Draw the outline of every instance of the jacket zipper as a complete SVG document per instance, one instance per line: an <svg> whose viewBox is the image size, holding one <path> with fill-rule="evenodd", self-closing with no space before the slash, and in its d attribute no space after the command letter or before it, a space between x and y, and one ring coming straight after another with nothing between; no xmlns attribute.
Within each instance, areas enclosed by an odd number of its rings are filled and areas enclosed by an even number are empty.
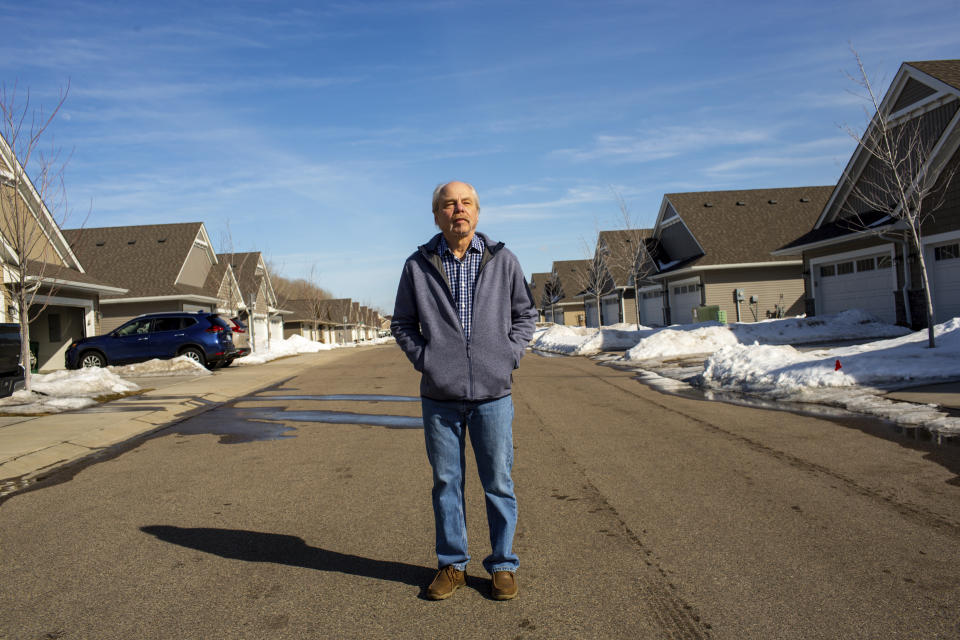
<svg viewBox="0 0 960 640"><path fill-rule="evenodd" d="M473 398L475 393L474 384L474 376L470 346L470 342L467 338L462 326L460 326L461 334L464 339L468 373L468 394L469 398ZM424 249L423 252L428 262L440 276L442 281L447 285L445 288L452 306L456 313L456 302L445 274L442 269L436 265ZM480 280L481 275L488 263L496 256L489 247L485 250L490 253L490 258L485 260L481 257L481 263L478 269L477 276L474 286L474 294L476 293ZM476 308L476 299L474 295L474 304L471 308L471 323L473 322Z"/></svg>

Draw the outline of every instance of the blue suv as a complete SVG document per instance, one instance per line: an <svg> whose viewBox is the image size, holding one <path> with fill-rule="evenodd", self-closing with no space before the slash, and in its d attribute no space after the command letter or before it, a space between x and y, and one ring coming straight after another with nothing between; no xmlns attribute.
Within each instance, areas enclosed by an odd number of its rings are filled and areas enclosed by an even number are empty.
<svg viewBox="0 0 960 640"><path fill-rule="evenodd" d="M127 322L108 334L80 339L72 343L66 351L65 360L67 369L77 369L83 367L101 367L140 362L156 358L166 359L184 355L211 369L221 366L228 366L238 354L233 344L232 333L229 323L215 313L205 312L168 312L141 315Z"/></svg>

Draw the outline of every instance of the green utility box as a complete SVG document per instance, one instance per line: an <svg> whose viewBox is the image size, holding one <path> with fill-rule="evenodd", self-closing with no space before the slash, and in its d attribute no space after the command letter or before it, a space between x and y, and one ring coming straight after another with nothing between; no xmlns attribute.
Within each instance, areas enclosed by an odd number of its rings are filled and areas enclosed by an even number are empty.
<svg viewBox="0 0 960 640"><path fill-rule="evenodd" d="M718 305L697 306L694 310L695 321L699 322L718 321L719 317L720 309Z"/></svg>
<svg viewBox="0 0 960 640"><path fill-rule="evenodd" d="M725 324L727 323L727 314L726 310L720 310L718 311L717 320L719 322Z"/></svg>

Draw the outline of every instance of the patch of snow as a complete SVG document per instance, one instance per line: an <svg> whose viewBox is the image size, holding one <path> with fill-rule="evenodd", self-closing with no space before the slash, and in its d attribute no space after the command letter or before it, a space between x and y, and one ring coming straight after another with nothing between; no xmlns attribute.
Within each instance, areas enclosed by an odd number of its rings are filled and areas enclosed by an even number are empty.
<svg viewBox="0 0 960 640"><path fill-rule="evenodd" d="M684 382L642 370L643 366L661 366L665 360L701 357L705 358L700 384L707 390L728 391L770 400L822 404L881 417L908 426L923 426L934 431L960 435L960 419L948 415L933 406L893 401L883 396L888 389L960 379L960 317L935 326L936 349L927 348L927 331L911 332L905 328L884 323L863 311L853 310L830 316L800 317L749 323L723 324L712 322L656 328L630 326L595 329L552 326L535 335L531 348L567 355L587 355L628 348L622 357L604 356L605 361L641 367L640 379L664 391L688 388ZM801 351L794 346L857 341L849 346Z"/></svg>

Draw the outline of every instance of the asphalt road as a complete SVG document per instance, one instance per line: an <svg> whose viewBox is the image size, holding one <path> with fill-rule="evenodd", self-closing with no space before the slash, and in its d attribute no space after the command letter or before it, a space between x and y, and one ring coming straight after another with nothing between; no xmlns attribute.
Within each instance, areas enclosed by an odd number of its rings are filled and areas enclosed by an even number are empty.
<svg viewBox="0 0 960 640"><path fill-rule="evenodd" d="M12 497L0 507L0 638L435 638L957 638L960 634L960 458L958 449L889 438L866 422L840 422L662 395L617 370L582 359L527 356L516 373L515 474L521 515L516 547L521 559L519 599L493 602L479 561L488 551L481 491L474 475L468 478L468 512L473 562L467 587L443 603L422 600L422 589L434 572L430 479L420 431L401 419L419 416L419 403L308 397L340 394L417 395L418 379L395 345L319 354L317 367L278 386L189 420L49 486ZM391 426L318 422L331 417L317 411L398 416ZM375 419L341 414L332 419L361 423ZM301 421L277 419L284 410Z"/></svg>

